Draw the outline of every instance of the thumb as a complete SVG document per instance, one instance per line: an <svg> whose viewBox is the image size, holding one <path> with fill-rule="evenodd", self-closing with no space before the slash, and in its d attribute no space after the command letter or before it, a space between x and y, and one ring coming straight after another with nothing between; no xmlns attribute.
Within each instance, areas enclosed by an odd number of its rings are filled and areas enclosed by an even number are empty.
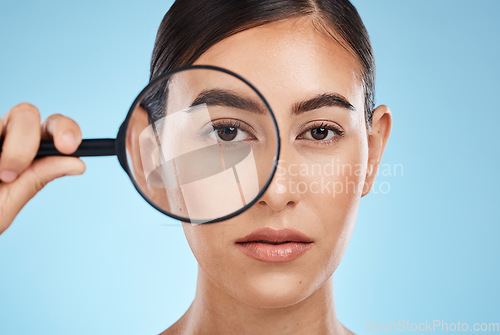
<svg viewBox="0 0 500 335"><path fill-rule="evenodd" d="M75 157L68 157L48 156L36 160L13 182L6 184L0 184L0 214L0 234L9 226L16 216L28 201L34 197L45 185L54 179L68 175L77 175L85 172L85 165L83 161Z"/></svg>

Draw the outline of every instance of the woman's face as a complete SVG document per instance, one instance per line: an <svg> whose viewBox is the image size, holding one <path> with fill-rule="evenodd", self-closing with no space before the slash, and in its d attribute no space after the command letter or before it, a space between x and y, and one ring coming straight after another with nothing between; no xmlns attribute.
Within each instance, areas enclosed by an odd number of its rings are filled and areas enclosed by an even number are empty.
<svg viewBox="0 0 500 335"><path fill-rule="evenodd" d="M277 172L267 191L258 202L244 213L224 222L202 225L182 223L187 239L205 277L229 295L250 305L264 307L287 306L300 301L313 293L331 276L343 256L355 222L359 201L364 192L368 155L368 144L364 113L364 92L360 79L360 66L356 58L330 37L315 29L309 17L300 17L273 23L241 32L225 39L210 48L194 63L223 67L240 74L257 87L268 101L276 117L281 137L281 154ZM289 228L305 234L312 242L306 251L300 257L281 262L267 261L250 257L235 242L263 226L277 230ZM341 104L339 98L344 98L351 108ZM297 113L297 105L308 101L301 109Z"/></svg>

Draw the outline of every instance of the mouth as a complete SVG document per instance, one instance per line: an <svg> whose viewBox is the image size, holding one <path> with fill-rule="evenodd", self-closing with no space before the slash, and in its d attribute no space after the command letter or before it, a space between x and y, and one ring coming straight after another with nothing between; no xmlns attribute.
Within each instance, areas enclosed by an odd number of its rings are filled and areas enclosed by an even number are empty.
<svg viewBox="0 0 500 335"><path fill-rule="evenodd" d="M294 241L275 242L268 241L264 240L255 240L257 241L241 242L238 243L242 243L252 243L250 242L259 243L263 243L275 245L279 245L287 243L294 242Z"/></svg>
<svg viewBox="0 0 500 335"><path fill-rule="evenodd" d="M246 255L254 259L262 262L277 263L289 262L300 257L313 246L313 240L302 233L292 229L288 228L276 230L266 227L257 230L235 242L236 247Z"/></svg>

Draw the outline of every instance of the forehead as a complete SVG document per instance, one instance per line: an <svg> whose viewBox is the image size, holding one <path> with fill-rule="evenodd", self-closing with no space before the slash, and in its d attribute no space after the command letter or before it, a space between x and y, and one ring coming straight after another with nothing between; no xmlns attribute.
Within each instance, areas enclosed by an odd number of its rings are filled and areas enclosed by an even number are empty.
<svg viewBox="0 0 500 335"><path fill-rule="evenodd" d="M233 35L215 44L199 57L194 63L219 66L233 71L243 76L256 86L270 102L273 107L282 104L289 104L319 94L327 92L334 92L342 95L359 110L363 110L363 88L359 79L361 68L355 56L348 51L332 38L316 28L310 17L298 17L275 22L243 31Z"/></svg>

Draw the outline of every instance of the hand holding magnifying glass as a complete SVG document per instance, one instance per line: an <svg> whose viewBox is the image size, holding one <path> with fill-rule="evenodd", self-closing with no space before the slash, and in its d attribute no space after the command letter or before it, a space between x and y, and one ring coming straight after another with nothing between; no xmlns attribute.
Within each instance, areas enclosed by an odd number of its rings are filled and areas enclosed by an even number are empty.
<svg viewBox="0 0 500 335"><path fill-rule="evenodd" d="M66 154L59 152L52 141L41 141L36 157L55 156L73 156L78 157L115 155L137 190L147 202L166 215L184 222L199 223L212 223L226 220L239 214L249 208L263 195L274 175L279 157L280 142L277 124L271 108L260 92L244 78L230 71L218 67L198 65L175 69L151 81L135 100L119 130L117 138L84 139L74 153ZM4 144L0 142L0 150Z"/></svg>

